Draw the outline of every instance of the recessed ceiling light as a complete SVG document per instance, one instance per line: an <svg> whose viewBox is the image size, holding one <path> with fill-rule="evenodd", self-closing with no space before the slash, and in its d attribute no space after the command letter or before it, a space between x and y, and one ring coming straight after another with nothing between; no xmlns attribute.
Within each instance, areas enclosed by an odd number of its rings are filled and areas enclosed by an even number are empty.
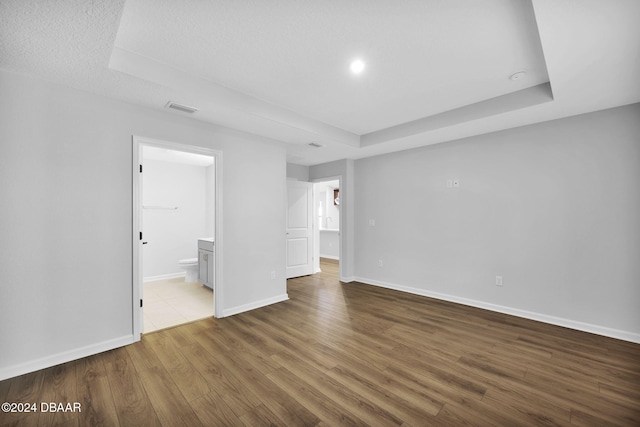
<svg viewBox="0 0 640 427"><path fill-rule="evenodd" d="M361 59L357 59L353 61L352 61L350 65L350 68L353 74L361 74L365 67L365 63Z"/></svg>
<svg viewBox="0 0 640 427"><path fill-rule="evenodd" d="M526 75L526 73L525 71L521 71L513 74L509 77L513 82L522 78Z"/></svg>

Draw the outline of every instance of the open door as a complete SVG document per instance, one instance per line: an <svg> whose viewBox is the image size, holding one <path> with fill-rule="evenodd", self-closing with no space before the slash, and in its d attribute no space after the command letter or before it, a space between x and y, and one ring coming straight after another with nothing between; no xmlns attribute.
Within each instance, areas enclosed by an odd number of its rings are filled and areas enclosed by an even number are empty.
<svg viewBox="0 0 640 427"><path fill-rule="evenodd" d="M312 183L297 181L288 181L288 200L286 236L286 257L287 261L286 270L286 278L296 277L306 275L313 274L313 224L312 209L313 187Z"/></svg>

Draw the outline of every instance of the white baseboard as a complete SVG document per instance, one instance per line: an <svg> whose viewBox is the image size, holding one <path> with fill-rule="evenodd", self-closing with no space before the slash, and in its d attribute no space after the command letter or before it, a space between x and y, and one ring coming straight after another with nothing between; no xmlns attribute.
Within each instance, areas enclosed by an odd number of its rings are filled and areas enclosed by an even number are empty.
<svg viewBox="0 0 640 427"><path fill-rule="evenodd" d="M185 277L187 272L183 271L182 272L172 273L161 275L145 277L143 278L143 282L149 282L153 281L170 279L174 278Z"/></svg>
<svg viewBox="0 0 640 427"><path fill-rule="evenodd" d="M340 281L344 283L348 283L356 281L356 278L352 276L347 276L349 277L344 277L340 278ZM364 281L363 283L365 283Z"/></svg>
<svg viewBox="0 0 640 427"><path fill-rule="evenodd" d="M288 300L288 294L285 293L281 295L266 299L238 306L223 310L223 317L231 316L237 314L281 302Z"/></svg>
<svg viewBox="0 0 640 427"><path fill-rule="evenodd" d="M105 341L76 349L55 354L7 367L0 368L0 381L53 366L82 358L127 345L135 342L133 335L125 336Z"/></svg>
<svg viewBox="0 0 640 427"><path fill-rule="evenodd" d="M385 282L355 276L354 280L365 284L377 286L432 298L447 301L497 312L559 326L631 342L640 343L640 334L582 322L514 308L489 303L421 289Z"/></svg>
<svg viewBox="0 0 640 427"><path fill-rule="evenodd" d="M338 262L340 258L337 256L330 255L326 255L320 254L319 257L321 258L325 258L333 260L338 260Z"/></svg>

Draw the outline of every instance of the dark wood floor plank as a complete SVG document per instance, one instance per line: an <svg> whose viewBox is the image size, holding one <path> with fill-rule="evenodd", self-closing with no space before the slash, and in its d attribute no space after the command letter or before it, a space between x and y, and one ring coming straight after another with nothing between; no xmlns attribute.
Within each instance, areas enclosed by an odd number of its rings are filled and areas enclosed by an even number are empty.
<svg viewBox="0 0 640 427"><path fill-rule="evenodd" d="M167 371L179 389L186 400L190 401L209 393L211 389L204 377L200 374L186 356L181 353L179 345L173 339L173 329L169 329L158 333L148 337L148 344L153 347L157 358L160 362L162 366L155 366L148 369L161 368Z"/></svg>
<svg viewBox="0 0 640 427"><path fill-rule="evenodd" d="M338 282L338 262L321 260L322 273L287 280L288 301L222 319L210 318L148 334L135 344L0 382L0 400L10 402L80 402L82 413L0 413L0 426L130 426L179 425L236 426L274 425L295 426L383 425L421 426L484 425L533 425L640 426L640 345L480 309L363 284Z"/></svg>
<svg viewBox="0 0 640 427"><path fill-rule="evenodd" d="M220 364L219 360L199 343L182 348L181 350L208 383L211 389L221 396L237 417L240 417L263 402L243 385L241 380L236 377L227 367ZM205 336L202 341L205 345L210 342Z"/></svg>
<svg viewBox="0 0 640 427"><path fill-rule="evenodd" d="M264 405L262 404L252 410L241 417L241 420L245 426L250 427L269 426L273 426L288 425L276 415L271 411Z"/></svg>
<svg viewBox="0 0 640 427"><path fill-rule="evenodd" d="M427 388L413 387L401 382L397 376L378 369L362 361L356 356L342 350L320 344L315 344L316 351L336 357L338 364L370 382L385 388L390 393L397 397L414 405L432 415L436 415L442 407L443 403L432 396L438 393L429 393L433 391Z"/></svg>
<svg viewBox="0 0 640 427"><path fill-rule="evenodd" d="M160 426L161 424L145 390L141 382L137 372L125 348L120 348L104 353L105 364L105 368L114 403L118 416L119 424L129 426Z"/></svg>
<svg viewBox="0 0 640 427"><path fill-rule="evenodd" d="M252 368L251 356L246 354L221 354L216 357L221 359L223 363L235 366L234 372L243 382L252 393L259 397L263 404L267 407L284 422L285 425L315 425L320 421L318 417L309 411L294 398L279 387L266 376Z"/></svg>
<svg viewBox="0 0 640 427"><path fill-rule="evenodd" d="M532 372L527 374L525 379L531 386L544 391L553 397L552 401L564 402L570 406L573 414L576 411L593 416L597 419L604 421L616 423L620 425L640 425L640 404L619 399L612 399L607 395L584 388L580 387L580 385L572 382L566 382L561 379L547 375Z"/></svg>
<svg viewBox="0 0 640 427"><path fill-rule="evenodd" d="M191 406L199 419L204 426L241 426L245 425L240 420L217 392L213 391L208 394L200 397L190 402Z"/></svg>
<svg viewBox="0 0 640 427"><path fill-rule="evenodd" d="M293 374L325 395L333 402L339 402L341 406L346 406L357 417L370 425L376 424L382 426L386 425L390 426L402 424L402 420L372 402L364 396L360 395L329 376L295 355L288 352L283 352L273 356L284 368L290 370Z"/></svg>
<svg viewBox="0 0 640 427"><path fill-rule="evenodd" d="M78 417L80 426L106 426L118 424L118 417L104 364L103 358L99 355L94 355L77 361L76 368L76 376L78 393L78 397L82 405L82 411Z"/></svg>
<svg viewBox="0 0 640 427"><path fill-rule="evenodd" d="M38 423L42 425L63 425L71 423L71 420L78 416L78 412L68 411L59 411L50 409L52 402L55 409L61 403L66 410L67 404L79 403L78 398L76 374L76 362L74 361L46 369L43 381L43 386L38 400L41 404L40 416ZM43 405L47 410L42 410Z"/></svg>
<svg viewBox="0 0 640 427"><path fill-rule="evenodd" d="M337 366L325 373L344 386L352 389L360 395L365 397L379 407L395 416L399 419L403 420L403 425L421 425L428 424L428 421L432 419L434 414L427 411L420 405L416 405L403 399L385 388L383 384L379 383L375 383L341 366Z"/></svg>
<svg viewBox="0 0 640 427"><path fill-rule="evenodd" d="M352 426L366 426L368 424L358 418L347 409L343 408L339 403L333 401L314 387L308 384L292 373L285 368L281 368L267 375L267 377L290 395L295 396L296 400L315 414L329 425Z"/></svg>
<svg viewBox="0 0 640 427"><path fill-rule="evenodd" d="M27 374L8 380L2 381L10 386L4 384L2 387L7 389L6 396L2 403L6 402L11 403L32 403L41 404L38 400L42 389L46 370L39 371ZM39 412L0 412L0 426L27 425L38 425Z"/></svg>
<svg viewBox="0 0 640 427"><path fill-rule="evenodd" d="M527 419L535 425L569 425L571 420L571 414L570 410L559 407L555 405L548 400L538 398L529 394L524 394L517 391L510 393L506 393L502 391L493 389L489 389L483 397L482 401L486 403L491 401L493 406L498 406L500 402L512 408L520 413L522 419Z"/></svg>
<svg viewBox="0 0 640 427"><path fill-rule="evenodd" d="M139 378L160 421L163 426L177 426L194 427L203 425L198 418L193 409L181 393L178 387L167 370L160 367L155 367L138 372Z"/></svg>

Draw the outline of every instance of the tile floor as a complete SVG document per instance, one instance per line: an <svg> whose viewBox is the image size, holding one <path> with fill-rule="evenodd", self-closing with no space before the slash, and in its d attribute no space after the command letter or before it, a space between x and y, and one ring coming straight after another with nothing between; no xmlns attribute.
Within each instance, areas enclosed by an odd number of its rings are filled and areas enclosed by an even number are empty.
<svg viewBox="0 0 640 427"><path fill-rule="evenodd" d="M174 278L149 282L145 282L143 294L144 306L143 310L144 316L143 333L146 333L204 318L213 316L213 291L197 282L191 283L184 282L184 277Z"/></svg>

